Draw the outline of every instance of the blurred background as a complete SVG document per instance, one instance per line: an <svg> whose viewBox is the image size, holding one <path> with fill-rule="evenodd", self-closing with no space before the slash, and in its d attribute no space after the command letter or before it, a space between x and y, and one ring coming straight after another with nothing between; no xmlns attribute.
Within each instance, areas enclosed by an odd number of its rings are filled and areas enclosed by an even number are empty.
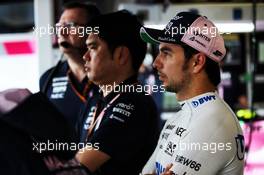
<svg viewBox="0 0 264 175"><path fill-rule="evenodd" d="M86 1L84 0L80 2L91 2L96 3L100 10L104 13L110 12L122 9L127 9L138 16L145 26L162 29L166 24L170 18L180 11L190 11L207 16L210 20L214 21L224 37L227 50L227 56L221 64L221 74L222 81L218 89L220 94L236 113L239 119L246 138L246 152L247 150L245 175L264 175L264 169L264 72L264 0L253 1L247 0L233 1L221 0L212 1L206 0L100 0ZM55 65L59 59L60 55L55 35L44 34L40 36L34 33L34 29L44 26L53 26L58 20L61 12L61 8L63 4L71 1L67 0L0 0L0 90L18 87L27 88L34 92L38 91L38 81L43 72ZM139 79L143 84L156 85L161 85L151 65L158 52L157 46L152 45L148 45L148 53L140 71ZM152 93L153 96L159 108L162 121L173 116L177 102L174 94L168 93Z"/></svg>

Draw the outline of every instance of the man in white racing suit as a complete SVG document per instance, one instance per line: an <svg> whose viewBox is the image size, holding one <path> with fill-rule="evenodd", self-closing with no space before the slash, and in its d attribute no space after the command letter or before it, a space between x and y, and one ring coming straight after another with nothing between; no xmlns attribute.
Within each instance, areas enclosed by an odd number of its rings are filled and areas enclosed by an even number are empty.
<svg viewBox="0 0 264 175"><path fill-rule="evenodd" d="M175 92L179 104L178 109L175 115L167 121L160 135L158 144L154 152L142 171L142 174L161 175L213 175L217 174L234 175L239 175L243 174L244 160L244 138L238 121L235 115L230 108L216 93L216 88L220 81L220 74L219 63L223 58L226 52L223 39L219 34L214 24L205 17L187 12L182 12L173 17L163 31L147 28L141 28L141 37L144 41L159 45L159 54L153 64L158 71L159 77L167 91Z"/></svg>

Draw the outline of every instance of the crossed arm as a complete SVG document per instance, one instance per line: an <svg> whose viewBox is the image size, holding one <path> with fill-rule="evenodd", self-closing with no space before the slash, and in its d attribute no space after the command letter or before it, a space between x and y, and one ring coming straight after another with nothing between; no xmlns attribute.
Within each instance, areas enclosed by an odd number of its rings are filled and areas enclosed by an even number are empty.
<svg viewBox="0 0 264 175"><path fill-rule="evenodd" d="M78 151L78 153L76 155L76 159L83 165L88 169L90 170L88 171L94 172L98 169L106 162L111 158L110 156L103 152L98 150L92 149L89 146L89 149L84 148Z"/></svg>

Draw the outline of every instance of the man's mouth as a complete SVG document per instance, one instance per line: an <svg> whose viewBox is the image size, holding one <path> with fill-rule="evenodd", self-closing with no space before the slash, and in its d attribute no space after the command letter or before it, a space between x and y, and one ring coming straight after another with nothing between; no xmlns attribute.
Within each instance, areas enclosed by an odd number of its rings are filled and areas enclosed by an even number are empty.
<svg viewBox="0 0 264 175"><path fill-rule="evenodd" d="M86 64L88 63L85 63L84 68L85 72L86 72L90 71L90 67Z"/></svg>
<svg viewBox="0 0 264 175"><path fill-rule="evenodd" d="M160 80L165 78L166 77L165 74L164 74L160 72L158 72L159 78Z"/></svg>
<svg viewBox="0 0 264 175"><path fill-rule="evenodd" d="M85 66L85 70L84 68L85 72L89 72L90 70L90 68L86 67Z"/></svg>

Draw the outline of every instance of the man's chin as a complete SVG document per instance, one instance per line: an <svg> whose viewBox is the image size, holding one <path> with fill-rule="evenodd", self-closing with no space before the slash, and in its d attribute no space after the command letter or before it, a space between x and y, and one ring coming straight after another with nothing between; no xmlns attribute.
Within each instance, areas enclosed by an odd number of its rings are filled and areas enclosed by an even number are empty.
<svg viewBox="0 0 264 175"><path fill-rule="evenodd" d="M162 85L163 87L167 92L168 86L167 84L163 82Z"/></svg>
<svg viewBox="0 0 264 175"><path fill-rule="evenodd" d="M173 87L166 85L163 84L164 89L168 92L170 92L175 93L175 89Z"/></svg>
<svg viewBox="0 0 264 175"><path fill-rule="evenodd" d="M97 81L96 81L94 76L92 76L90 72L86 72L86 76L88 77L89 81L93 82L94 84L98 85Z"/></svg>

